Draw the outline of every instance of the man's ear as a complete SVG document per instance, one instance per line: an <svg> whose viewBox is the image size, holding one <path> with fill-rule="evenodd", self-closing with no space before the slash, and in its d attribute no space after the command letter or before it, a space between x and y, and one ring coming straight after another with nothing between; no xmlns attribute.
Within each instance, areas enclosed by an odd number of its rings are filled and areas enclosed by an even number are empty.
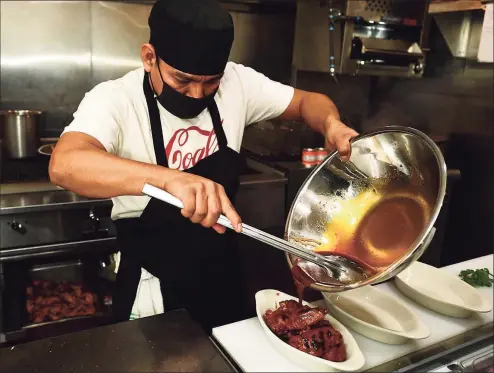
<svg viewBox="0 0 494 373"><path fill-rule="evenodd" d="M154 47L151 44L147 43L142 45L141 50L141 57L145 71L149 73L156 62L156 55Z"/></svg>

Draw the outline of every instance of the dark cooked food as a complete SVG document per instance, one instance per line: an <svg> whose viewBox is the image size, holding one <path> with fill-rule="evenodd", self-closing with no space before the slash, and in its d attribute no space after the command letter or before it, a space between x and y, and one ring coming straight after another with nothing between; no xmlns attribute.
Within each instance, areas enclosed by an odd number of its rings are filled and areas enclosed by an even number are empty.
<svg viewBox="0 0 494 373"><path fill-rule="evenodd" d="M342 362L347 359L346 352L342 335L335 329L331 325L328 321L324 319L327 313L326 309L318 307L313 308L308 306L302 305L295 300L281 301L277 310L268 310L264 315L264 319L269 329L281 339L293 347L308 354L331 361L338 362Z"/></svg>
<svg viewBox="0 0 494 373"><path fill-rule="evenodd" d="M96 303L97 299L95 294L83 290L82 286L65 282L60 284L49 281L45 281L35 280L31 286L27 287L26 292L28 296L26 307L30 320L34 323L38 323L57 320L74 317L92 315L96 313Z"/></svg>
<svg viewBox="0 0 494 373"><path fill-rule="evenodd" d="M279 302L279 306L275 311L269 310L265 313L264 318L269 328L277 335L284 335L291 331L305 329L323 320L325 315L327 314L327 310L320 308L312 308L308 306L304 306L293 300Z"/></svg>

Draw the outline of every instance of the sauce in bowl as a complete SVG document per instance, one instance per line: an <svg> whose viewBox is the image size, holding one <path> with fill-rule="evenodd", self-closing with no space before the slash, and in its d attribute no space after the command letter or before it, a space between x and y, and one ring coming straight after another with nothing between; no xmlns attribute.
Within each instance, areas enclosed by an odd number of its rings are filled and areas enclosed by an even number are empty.
<svg viewBox="0 0 494 373"><path fill-rule="evenodd" d="M383 271L395 262L408 253L429 222L431 214L430 200L413 185L399 188L369 188L350 200L342 200L340 206L339 213L332 216L332 220L327 225L321 241L312 250L321 255L340 255L362 267L367 277L371 277ZM292 275L297 288L300 301L302 301L304 289L317 282L324 283L323 279L329 276L327 270L314 264L309 266L304 264L302 269L300 259L295 259L292 269Z"/></svg>

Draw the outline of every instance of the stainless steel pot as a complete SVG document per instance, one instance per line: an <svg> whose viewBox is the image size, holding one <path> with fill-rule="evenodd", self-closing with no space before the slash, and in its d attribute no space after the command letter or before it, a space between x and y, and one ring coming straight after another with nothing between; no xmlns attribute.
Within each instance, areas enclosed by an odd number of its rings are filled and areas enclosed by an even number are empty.
<svg viewBox="0 0 494 373"><path fill-rule="evenodd" d="M38 129L39 123L42 113L41 111L27 110L8 110L0 112L1 123L4 134L3 145L6 151L6 155L10 158L20 159L25 158L37 156L38 146Z"/></svg>
<svg viewBox="0 0 494 373"><path fill-rule="evenodd" d="M371 269L365 280L352 279L344 269L333 271L322 279L313 278L312 289L328 292L339 292L384 281L396 275L421 256L431 242L435 232L434 225L442 206L445 194L447 171L443 156L435 143L422 132L407 127L386 127L375 132L355 138L352 142L352 154L349 162L342 162L334 151L308 177L298 192L288 215L284 238L309 250L330 255L333 261L338 261L339 254ZM287 254L289 267L293 267L295 258ZM343 268L345 260L341 260Z"/></svg>

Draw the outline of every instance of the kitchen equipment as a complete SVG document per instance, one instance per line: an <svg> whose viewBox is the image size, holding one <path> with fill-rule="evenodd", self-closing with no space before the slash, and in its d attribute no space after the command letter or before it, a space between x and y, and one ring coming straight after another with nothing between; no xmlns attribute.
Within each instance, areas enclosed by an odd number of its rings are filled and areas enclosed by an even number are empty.
<svg viewBox="0 0 494 373"><path fill-rule="evenodd" d="M118 251L115 228L111 219L111 200L90 200L64 190L39 192L34 192L22 192L0 195L0 345L30 341L101 325L109 321L111 316L106 297L112 295L112 279L105 274L103 268L111 266L111 255ZM26 286L33 281L41 278L48 279L54 282L81 282L98 295L104 309L93 316L67 319L44 323L29 323L26 307ZM26 162L30 164L31 160L15 160L15 164ZM16 184L2 184L2 194L7 186ZM38 156L47 161L49 157Z"/></svg>
<svg viewBox="0 0 494 373"><path fill-rule="evenodd" d="M429 0L305 0L297 2L297 14L295 30L294 65L297 70L327 72L331 74L390 76L413 78L423 77L426 57L429 23L428 10Z"/></svg>
<svg viewBox="0 0 494 373"><path fill-rule="evenodd" d="M332 326L341 333L343 338L347 355L347 359L342 362L335 362L326 360L313 356L294 348L276 336L269 328L266 324L263 317L267 310L273 310L278 307L279 302L287 300L296 300L298 299L276 290L261 290L256 295L256 308L257 316L262 328L271 344L280 354L302 368L304 368L311 372L336 370L345 371L359 371L365 363L365 359L363 354L354 338L347 328L335 319L329 314L325 315L325 320L329 321ZM304 301L305 306L310 304Z"/></svg>
<svg viewBox="0 0 494 373"><path fill-rule="evenodd" d="M2 162L2 166L0 169L0 186L1 190L0 194L4 194L9 184L18 184L37 183L39 182L48 184L50 179L49 178L48 169L50 158L37 153L37 157L17 159L8 158L4 155ZM5 145L2 149L5 150Z"/></svg>
<svg viewBox="0 0 494 373"><path fill-rule="evenodd" d="M11 343L26 342L102 325L112 320L111 305L113 290L113 283L99 275L100 261L107 261L110 254L115 250L108 247L98 252L86 250L83 254L82 247L76 255L70 248L65 252L53 253L58 248L54 247L51 250L51 258L47 255L22 259L12 260L0 256L0 279L3 283L0 287L0 347L4 342ZM83 293L92 293L92 298L84 299L85 294L73 297L75 288L82 288ZM57 306L62 304L66 307L58 313L54 313ZM48 292L42 290L46 285Z"/></svg>
<svg viewBox="0 0 494 373"><path fill-rule="evenodd" d="M332 256L324 256L304 250L297 246L268 233L262 231L243 223L242 230L243 234L303 259L307 261L315 264L318 268L322 267L328 274L328 279L332 280L333 276L328 273L338 272L338 280L344 283L352 283L356 281L362 281L367 278L362 268L357 264L345 258ZM143 188L142 193L149 196L170 204L178 208L183 208L183 204L179 199L164 191L146 183ZM230 222L224 215L220 215L219 219L217 223L233 230L233 228ZM300 268L304 270L309 267L306 262Z"/></svg>
<svg viewBox="0 0 494 373"><path fill-rule="evenodd" d="M323 293L325 304L332 315L346 326L367 337L388 344L402 344L407 342L411 339L422 339L427 338L430 334L430 330L415 314L406 304L395 297L375 287L369 285L338 294L330 293Z"/></svg>
<svg viewBox="0 0 494 373"><path fill-rule="evenodd" d="M331 153L322 164L315 168L299 190L287 218L285 237L287 241L300 244L309 252L329 253L337 258L348 257L353 261L357 259L376 269L376 273L366 279L352 283L338 281L339 274L333 270L334 280L329 281L325 278L321 281L313 276L312 288L320 291L339 292L386 280L396 275L421 256L428 246L435 232L434 224L442 206L446 188L446 166L442 155L436 144L419 130L403 127L386 127L375 132L352 139L351 169L359 169L358 173L349 175L335 152ZM291 254L287 254L288 263L291 268L295 261ZM343 268L346 264L339 262Z"/></svg>
<svg viewBox="0 0 494 373"><path fill-rule="evenodd" d="M415 262L397 276L394 281L398 289L404 294L418 303L439 313L453 317L464 318L468 318L475 312L486 313L492 311L492 304L473 287L462 280L458 277L423 263ZM435 284L431 287L431 283Z"/></svg>
<svg viewBox="0 0 494 373"><path fill-rule="evenodd" d="M7 152L8 157L16 159L35 157L37 153L38 145L38 128L42 111L26 110L8 110L0 112L0 116L2 119L2 125L4 128L4 138L3 142Z"/></svg>
<svg viewBox="0 0 494 373"><path fill-rule="evenodd" d="M457 169L448 168L447 175L447 184L446 193L441 210L435 224L435 233L430 245L421 257L422 262L435 266L441 266L441 254L443 253L443 261L451 260L451 250L447 251L443 244L446 231L446 226L450 204L450 200L454 197L455 186L460 178L460 171ZM262 161L267 165L283 172L286 176L287 181L286 186L285 213L285 217L288 216L291 206L299 190L313 169L306 168L299 162L294 162L280 161L274 162ZM283 233L275 234L279 237L284 237ZM249 154L249 158L256 156ZM290 278L290 284L292 283Z"/></svg>

